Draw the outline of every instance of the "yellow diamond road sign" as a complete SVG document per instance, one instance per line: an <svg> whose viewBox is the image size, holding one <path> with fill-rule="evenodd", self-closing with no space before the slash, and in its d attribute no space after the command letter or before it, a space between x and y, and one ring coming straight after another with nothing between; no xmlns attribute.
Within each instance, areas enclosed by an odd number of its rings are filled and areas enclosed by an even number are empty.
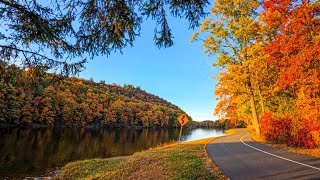
<svg viewBox="0 0 320 180"><path fill-rule="evenodd" d="M188 118L186 114L183 114L181 115L177 118L179 122L181 125L182 126L183 126L188 123L189 119L188 121Z"/></svg>

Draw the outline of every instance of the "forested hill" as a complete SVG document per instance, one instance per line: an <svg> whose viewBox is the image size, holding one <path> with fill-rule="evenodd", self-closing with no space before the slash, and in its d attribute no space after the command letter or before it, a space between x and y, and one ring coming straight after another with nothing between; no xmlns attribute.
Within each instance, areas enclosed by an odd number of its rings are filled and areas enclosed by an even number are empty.
<svg viewBox="0 0 320 180"><path fill-rule="evenodd" d="M36 69L30 69L26 71L20 69L14 65L9 66L1 60L1 66L0 71L1 75L0 80L0 123L5 124L9 124L32 125L36 124L57 126L64 125L75 125L79 126L90 125L125 126L166 127L178 126L176 119L179 114L184 113L180 108L161 98L131 85L119 86L115 84L107 84L103 81L97 83L92 80L86 80L73 77L67 78L63 78L59 75L46 73Z"/></svg>

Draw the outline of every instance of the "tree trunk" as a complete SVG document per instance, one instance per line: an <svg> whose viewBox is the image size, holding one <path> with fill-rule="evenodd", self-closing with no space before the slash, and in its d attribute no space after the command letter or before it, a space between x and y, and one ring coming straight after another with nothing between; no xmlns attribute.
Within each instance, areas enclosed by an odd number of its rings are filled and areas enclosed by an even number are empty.
<svg viewBox="0 0 320 180"><path fill-rule="evenodd" d="M253 125L256 131L256 133L259 137L261 133L260 132L260 122L259 122L257 113L255 100L253 91L251 82L250 75L249 66L247 66L246 69L248 75L247 79L247 83L248 91L250 99L250 103L252 114L252 119Z"/></svg>
<svg viewBox="0 0 320 180"><path fill-rule="evenodd" d="M256 135L260 137L260 123L258 119L257 109L256 107L256 103L255 101L253 92L252 87L250 75L250 67L248 66L246 66L246 72L248 76L247 77L247 86L250 99L250 103L252 116L252 123L256 131Z"/></svg>
<svg viewBox="0 0 320 180"><path fill-rule="evenodd" d="M260 103L262 111L262 116L265 112L264 103L263 98L261 92L260 86L258 84L258 89L259 87L258 91L260 99Z"/></svg>
<svg viewBox="0 0 320 180"><path fill-rule="evenodd" d="M260 125L257 114L255 102L254 96L251 86L249 86L249 89L250 103L252 113L252 117L253 125L256 131L256 133L259 137L260 135Z"/></svg>

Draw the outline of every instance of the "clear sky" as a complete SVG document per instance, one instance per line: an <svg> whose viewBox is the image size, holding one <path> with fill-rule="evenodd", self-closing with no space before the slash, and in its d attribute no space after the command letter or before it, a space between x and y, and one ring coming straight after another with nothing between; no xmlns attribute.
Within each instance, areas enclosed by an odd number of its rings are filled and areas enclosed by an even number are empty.
<svg viewBox="0 0 320 180"><path fill-rule="evenodd" d="M203 51L202 42L190 43L190 38L195 30L188 30L188 22L185 20L168 18L174 37L174 45L166 49L159 49L154 44L153 38L155 24L150 20L145 20L142 26L141 36L136 39L133 47L128 47L124 49L123 54L119 53L114 53L109 56L102 56L96 57L88 62L84 71L79 74L79 77L87 79L92 78L97 82L104 80L108 83L115 83L119 85L130 84L140 87L150 93L157 95L178 106L188 113L193 119L198 121L205 120L214 120L217 118L213 116L213 110L216 104L214 93L214 86L216 82L212 77L217 71L210 65L214 60L213 56L208 57Z"/></svg>

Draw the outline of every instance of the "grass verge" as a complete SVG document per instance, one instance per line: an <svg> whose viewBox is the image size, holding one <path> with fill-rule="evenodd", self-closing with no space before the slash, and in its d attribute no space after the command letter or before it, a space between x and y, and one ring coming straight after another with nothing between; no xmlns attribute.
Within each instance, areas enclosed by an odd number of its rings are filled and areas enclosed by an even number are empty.
<svg viewBox="0 0 320 180"><path fill-rule="evenodd" d="M231 129L225 130L225 132L227 135L228 136L232 135L236 133L236 128Z"/></svg>
<svg viewBox="0 0 320 180"><path fill-rule="evenodd" d="M100 159L95 159L73 162L64 166L59 174L54 179L227 179L212 162L210 158L207 155L205 148L206 144L213 140L215 138L209 138L196 141L186 142L178 144L176 143L170 144L136 153L130 156L116 158Z"/></svg>
<svg viewBox="0 0 320 180"><path fill-rule="evenodd" d="M272 147L277 148L282 150L291 152L299 154L306 155L318 158L320 158L320 148L309 149L296 147L287 146L286 144L276 144L272 143L261 137L256 136L255 133L254 129L252 127L248 127L246 130L250 133L252 139L257 142L263 143Z"/></svg>

